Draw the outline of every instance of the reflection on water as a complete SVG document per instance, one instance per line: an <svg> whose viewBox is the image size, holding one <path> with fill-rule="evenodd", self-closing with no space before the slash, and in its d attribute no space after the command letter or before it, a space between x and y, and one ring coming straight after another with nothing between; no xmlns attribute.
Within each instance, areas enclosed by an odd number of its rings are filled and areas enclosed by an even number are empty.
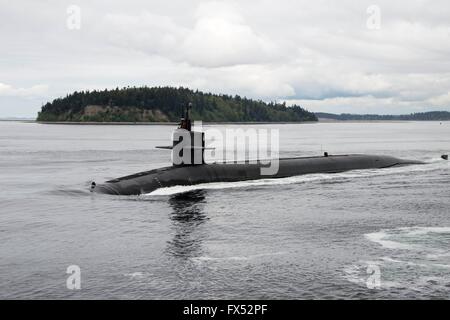
<svg viewBox="0 0 450 320"><path fill-rule="evenodd" d="M170 217L172 221L172 227L174 231L174 238L168 242L167 252L173 256L187 258L199 255L201 250L201 243L203 238L203 234L205 230L202 226L208 219L204 211L204 207L206 202L205 197L206 191L202 190L196 190L194 191L172 195L169 199L169 203L173 211L171 212Z"/></svg>

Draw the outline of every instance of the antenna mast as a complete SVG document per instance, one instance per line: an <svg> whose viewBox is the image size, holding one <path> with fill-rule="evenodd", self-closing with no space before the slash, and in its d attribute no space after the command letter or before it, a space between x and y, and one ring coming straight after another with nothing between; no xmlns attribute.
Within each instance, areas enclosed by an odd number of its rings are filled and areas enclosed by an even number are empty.
<svg viewBox="0 0 450 320"><path fill-rule="evenodd" d="M180 126L179 127L180 129L184 129L190 131L191 131L191 125L190 112L192 105L192 103L188 103L186 107L185 113L184 117L181 118Z"/></svg>

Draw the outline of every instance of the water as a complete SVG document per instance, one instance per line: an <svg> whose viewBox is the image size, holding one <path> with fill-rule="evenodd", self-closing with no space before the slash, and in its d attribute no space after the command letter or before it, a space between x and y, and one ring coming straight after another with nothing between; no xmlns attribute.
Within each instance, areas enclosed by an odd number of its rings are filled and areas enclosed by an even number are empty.
<svg viewBox="0 0 450 320"><path fill-rule="evenodd" d="M442 153L450 153L450 122L328 123L245 127L280 129L282 156L317 155L324 151L331 153L375 153L428 161L428 165L332 174L320 174L275 180L207 184L195 187L175 187L140 196L113 196L88 193L88 185L93 180L99 182L127 174L167 165L170 158L168 151L153 149L157 145L167 145L172 126L102 126L48 125L14 122L0 122L0 205L0 298L13 299L73 298L190 299L226 298L283 299L450 298L450 162L438 159ZM81 290L67 290L66 284L68 265L78 265L81 269ZM368 289L369 269L379 269L381 288Z"/></svg>

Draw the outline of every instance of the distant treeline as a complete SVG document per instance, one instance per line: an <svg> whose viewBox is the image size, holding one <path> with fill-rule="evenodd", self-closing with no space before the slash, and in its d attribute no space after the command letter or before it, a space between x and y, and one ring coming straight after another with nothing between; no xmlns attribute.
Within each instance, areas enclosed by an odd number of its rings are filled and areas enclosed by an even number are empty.
<svg viewBox="0 0 450 320"><path fill-rule="evenodd" d="M430 111L432 112L414 113L403 115L388 115L366 114L350 114L344 113L340 114L336 114L317 112L314 114L319 118L323 118L337 120L395 120L430 121L443 121L450 120L450 112L444 111Z"/></svg>
<svg viewBox="0 0 450 320"><path fill-rule="evenodd" d="M46 103L38 114L37 121L85 121L108 122L178 121L181 115L182 106L192 102L193 106L191 115L194 120L201 120L211 122L288 122L317 121L317 117L312 113L296 105L288 107L283 103L268 103L258 100L254 100L238 96L220 95L191 90L186 88L162 87L127 87L122 89L83 91L73 93Z"/></svg>

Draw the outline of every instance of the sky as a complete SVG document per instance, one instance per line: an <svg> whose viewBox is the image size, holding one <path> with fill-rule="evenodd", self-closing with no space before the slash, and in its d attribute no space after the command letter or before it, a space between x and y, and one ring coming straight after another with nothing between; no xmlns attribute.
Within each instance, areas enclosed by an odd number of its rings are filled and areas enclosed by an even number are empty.
<svg viewBox="0 0 450 320"><path fill-rule="evenodd" d="M172 0L83 1L47 0L38 1L0 0L0 117L35 117L44 103L78 90L113 88L128 86L182 86L209 92L245 96L249 98L298 104L313 112L399 114L437 110L450 110L450 2L446 0L414 1L360 1L242 0L238 1Z"/></svg>

